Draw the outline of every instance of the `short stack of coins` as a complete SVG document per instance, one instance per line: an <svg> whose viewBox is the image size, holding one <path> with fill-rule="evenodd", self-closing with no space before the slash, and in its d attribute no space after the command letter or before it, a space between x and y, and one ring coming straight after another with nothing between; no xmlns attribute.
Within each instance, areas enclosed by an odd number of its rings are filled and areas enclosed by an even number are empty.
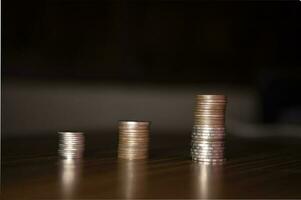
<svg viewBox="0 0 301 200"><path fill-rule="evenodd" d="M59 136L59 149L58 151L60 156L64 159L79 159L83 157L84 147L85 140L84 137L84 133L80 132L58 132Z"/></svg>
<svg viewBox="0 0 301 200"><path fill-rule="evenodd" d="M197 95L196 100L196 104L195 108L194 119L195 119L192 133L192 143L191 152L192 160L199 163L208 164L223 164L225 160L224 155L225 124L225 112L226 108L227 100L226 96L222 95Z"/></svg>
<svg viewBox="0 0 301 200"><path fill-rule="evenodd" d="M131 160L142 159L146 159L148 156L149 138L150 126L150 122L144 121L119 121L118 128L119 126L119 135L118 154L118 158L123 159Z"/></svg>

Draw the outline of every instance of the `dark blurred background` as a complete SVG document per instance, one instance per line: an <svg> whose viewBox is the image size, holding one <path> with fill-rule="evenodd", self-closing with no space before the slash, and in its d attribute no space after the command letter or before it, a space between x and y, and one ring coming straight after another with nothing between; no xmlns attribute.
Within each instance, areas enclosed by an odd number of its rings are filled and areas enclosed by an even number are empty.
<svg viewBox="0 0 301 200"><path fill-rule="evenodd" d="M136 119L153 121L153 133L178 133L189 134L193 123L193 114L194 94L220 93L228 95L227 126L230 134L248 137L259 137L284 135L301 137L301 107L300 32L300 3L296 1L211 1L171 0L30 0L3 0L2 5L2 131L3 137L33 134L54 134L58 131L69 130L97 131L101 133L116 130L117 121L121 119Z"/></svg>

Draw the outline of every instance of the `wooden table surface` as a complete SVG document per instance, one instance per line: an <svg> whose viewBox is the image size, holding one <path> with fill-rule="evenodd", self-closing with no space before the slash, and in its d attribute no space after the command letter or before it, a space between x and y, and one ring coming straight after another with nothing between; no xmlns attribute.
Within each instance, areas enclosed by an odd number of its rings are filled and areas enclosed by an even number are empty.
<svg viewBox="0 0 301 200"><path fill-rule="evenodd" d="M226 153L228 161L224 166L203 166L191 161L189 155L189 134L153 134L151 140L150 158L145 161L120 161L116 160L117 140L116 133L86 134L86 147L85 158L81 161L69 162L61 160L57 157L57 135L41 137L34 136L30 137L3 139L2 144L2 190L1 195L3 199L91 199L114 198L158 198L163 199L186 198L301 198L301 159L300 155L301 141L296 139L275 138L259 139L244 139L228 137L226 144L227 149Z"/></svg>

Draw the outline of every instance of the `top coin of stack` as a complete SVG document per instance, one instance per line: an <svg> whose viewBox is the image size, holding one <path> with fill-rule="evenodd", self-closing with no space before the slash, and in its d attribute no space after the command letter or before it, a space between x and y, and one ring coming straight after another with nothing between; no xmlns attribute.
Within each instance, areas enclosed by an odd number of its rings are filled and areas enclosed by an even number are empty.
<svg viewBox="0 0 301 200"><path fill-rule="evenodd" d="M60 156L65 159L71 159L82 158L84 150L84 133L80 132L58 132L59 136L59 149L58 151Z"/></svg>
<svg viewBox="0 0 301 200"><path fill-rule="evenodd" d="M148 153L149 137L150 122L144 121L120 121L119 124L119 135L118 154L118 158L126 159L130 160L139 159L145 159L148 157Z"/></svg>
<svg viewBox="0 0 301 200"><path fill-rule="evenodd" d="M195 161L207 164L219 164L223 163L224 159L224 147L225 125L225 112L227 100L225 95L197 95L196 100L196 105L194 114L195 120L192 135L192 146L191 151L192 159Z"/></svg>

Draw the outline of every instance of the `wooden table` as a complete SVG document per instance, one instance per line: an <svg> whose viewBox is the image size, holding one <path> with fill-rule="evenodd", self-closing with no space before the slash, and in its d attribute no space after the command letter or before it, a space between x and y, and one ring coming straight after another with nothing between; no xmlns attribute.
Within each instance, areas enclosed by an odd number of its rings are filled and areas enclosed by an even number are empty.
<svg viewBox="0 0 301 200"><path fill-rule="evenodd" d="M190 141L189 134L152 134L150 159L145 161L129 162L116 160L117 133L103 133L86 134L86 153L84 160L75 162L62 161L57 156L57 135L41 137L34 136L30 137L3 139L2 144L2 199L71 199L132 198L227 198L301 198L301 159L300 155L301 141L294 139L277 138L257 139L245 139L228 137L226 144L228 162L222 167L210 167L197 164L190 161L189 150Z"/></svg>

